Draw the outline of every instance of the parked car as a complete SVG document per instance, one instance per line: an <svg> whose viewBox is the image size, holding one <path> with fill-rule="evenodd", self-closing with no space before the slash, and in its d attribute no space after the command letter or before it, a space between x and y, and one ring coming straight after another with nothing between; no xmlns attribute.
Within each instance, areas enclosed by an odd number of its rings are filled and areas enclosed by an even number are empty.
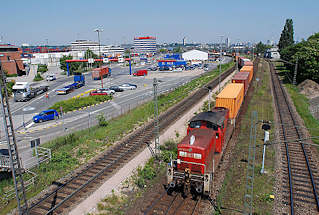
<svg viewBox="0 0 319 215"><path fill-rule="evenodd" d="M137 85L136 84L126 83L122 83L124 84L132 86L136 88L137 88Z"/></svg>
<svg viewBox="0 0 319 215"><path fill-rule="evenodd" d="M183 69L179 67L177 68L176 68L172 71L177 72L182 72L183 70Z"/></svg>
<svg viewBox="0 0 319 215"><path fill-rule="evenodd" d="M125 90L123 89L118 86L112 86L108 89L113 90L116 92L122 92Z"/></svg>
<svg viewBox="0 0 319 215"><path fill-rule="evenodd" d="M89 93L90 96L99 95L112 95L116 92L114 90L106 89L103 88L101 89L94 90Z"/></svg>
<svg viewBox="0 0 319 215"><path fill-rule="evenodd" d="M37 123L45 121L52 120L59 118L59 115L57 111L53 109L50 109L48 110L43 111L39 114L34 116L33 119L34 122Z"/></svg>
<svg viewBox="0 0 319 215"><path fill-rule="evenodd" d="M47 81L51 81L56 80L56 76L54 74L51 74L47 75L46 79Z"/></svg>
<svg viewBox="0 0 319 215"><path fill-rule="evenodd" d="M9 156L9 152L8 149L0 149L0 157L1 155L4 156Z"/></svg>
<svg viewBox="0 0 319 215"><path fill-rule="evenodd" d="M118 87L124 90L135 90L137 87L137 85L126 83L123 84Z"/></svg>

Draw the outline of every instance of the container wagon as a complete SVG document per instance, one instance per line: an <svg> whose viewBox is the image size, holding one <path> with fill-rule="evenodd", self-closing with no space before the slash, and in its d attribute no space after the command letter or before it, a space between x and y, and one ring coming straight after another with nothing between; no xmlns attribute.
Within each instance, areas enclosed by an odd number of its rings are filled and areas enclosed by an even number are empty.
<svg viewBox="0 0 319 215"><path fill-rule="evenodd" d="M231 119L235 119L238 113L242 103L244 96L244 84L238 83L230 83L217 95L216 100L216 107L224 107L228 109L229 111L229 118Z"/></svg>
<svg viewBox="0 0 319 215"><path fill-rule="evenodd" d="M232 79L232 83L240 83L244 84L244 93L246 96L247 90L248 92L249 83L249 79L250 73L248 72L239 72L235 74Z"/></svg>
<svg viewBox="0 0 319 215"><path fill-rule="evenodd" d="M253 77L253 66L245 66L241 68L240 71L241 72L249 72L249 83L250 83Z"/></svg>

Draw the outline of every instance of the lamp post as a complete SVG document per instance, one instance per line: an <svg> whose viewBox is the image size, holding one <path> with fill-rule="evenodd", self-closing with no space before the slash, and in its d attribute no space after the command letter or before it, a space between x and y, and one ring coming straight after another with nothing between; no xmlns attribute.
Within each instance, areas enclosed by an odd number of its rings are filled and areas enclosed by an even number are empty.
<svg viewBox="0 0 319 215"><path fill-rule="evenodd" d="M103 32L103 30L100 26L99 28L97 28L93 31L97 32L98 37L99 49L99 59L101 60L101 55L100 51L101 53L100 48L100 32ZM99 62L99 66L101 66L101 62L100 60Z"/></svg>
<svg viewBox="0 0 319 215"><path fill-rule="evenodd" d="M100 59L99 63L99 67L101 67L101 58L100 43L100 32L103 32L103 29L101 28L97 28L93 31L97 32L98 36L99 51L99 61ZM103 79L102 75L100 76L101 80L101 86L103 89Z"/></svg>

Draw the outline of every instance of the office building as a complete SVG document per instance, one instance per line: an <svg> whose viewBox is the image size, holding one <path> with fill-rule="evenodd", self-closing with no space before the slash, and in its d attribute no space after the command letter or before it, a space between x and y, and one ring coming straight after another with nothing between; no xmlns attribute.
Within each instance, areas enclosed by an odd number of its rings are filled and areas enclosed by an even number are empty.
<svg viewBox="0 0 319 215"><path fill-rule="evenodd" d="M134 40L134 52L137 53L141 54L154 53L156 52L156 39L157 38L148 36L146 37L135 37Z"/></svg>

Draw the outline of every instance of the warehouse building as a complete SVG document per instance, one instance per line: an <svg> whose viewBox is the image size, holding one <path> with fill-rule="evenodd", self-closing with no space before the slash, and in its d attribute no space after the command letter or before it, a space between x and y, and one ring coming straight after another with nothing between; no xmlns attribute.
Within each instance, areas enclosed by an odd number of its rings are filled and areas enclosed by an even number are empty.
<svg viewBox="0 0 319 215"><path fill-rule="evenodd" d="M22 50L16 46L5 44L4 45L0 45L0 59L2 67L3 70L10 74L24 75L25 73L25 68L23 62L21 58L22 52Z"/></svg>
<svg viewBox="0 0 319 215"><path fill-rule="evenodd" d="M182 54L182 58L187 61L207 61L208 59L208 53L206 52L201 51L197 50L193 49L195 50L192 50L185 52Z"/></svg>
<svg viewBox="0 0 319 215"><path fill-rule="evenodd" d="M156 39L157 38L148 36L146 37L135 37L134 40L134 52L139 54L156 53Z"/></svg>

